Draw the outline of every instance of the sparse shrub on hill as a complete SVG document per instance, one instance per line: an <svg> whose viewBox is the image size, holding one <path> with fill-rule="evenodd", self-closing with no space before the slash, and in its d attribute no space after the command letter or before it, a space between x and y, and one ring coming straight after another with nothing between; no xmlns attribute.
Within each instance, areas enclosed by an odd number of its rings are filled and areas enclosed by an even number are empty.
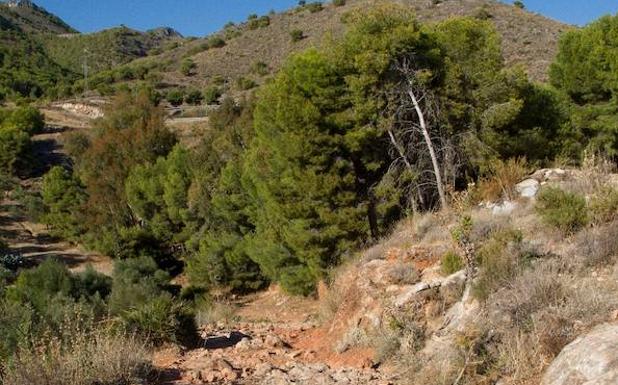
<svg viewBox="0 0 618 385"><path fill-rule="evenodd" d="M239 90L249 90L256 87L257 85L255 81L251 79L244 77L239 77L236 82L236 84Z"/></svg>
<svg viewBox="0 0 618 385"><path fill-rule="evenodd" d="M464 266L463 260L459 255L452 251L448 251L450 252L445 253L441 259L441 270L444 275L449 275L461 270Z"/></svg>
<svg viewBox="0 0 618 385"><path fill-rule="evenodd" d="M248 20L247 25L249 29L253 30L266 27L270 25L270 17L266 15L259 17L257 15L253 14L248 17Z"/></svg>
<svg viewBox="0 0 618 385"><path fill-rule="evenodd" d="M513 3L514 6L520 9L525 9L525 3L524 5L523 1L517 0L515 0Z"/></svg>
<svg viewBox="0 0 618 385"><path fill-rule="evenodd" d="M530 249L524 241L521 231L510 229L502 229L492 234L490 238L477 250L477 257L480 269L480 273L474 287L474 294L481 299L486 299L496 290L501 287L506 285L527 266L532 258L536 257L536 252Z"/></svg>
<svg viewBox="0 0 618 385"><path fill-rule="evenodd" d="M601 187L591 198L589 202L590 216L592 220L595 224L601 224L610 222L618 219L618 190L610 187Z"/></svg>
<svg viewBox="0 0 618 385"><path fill-rule="evenodd" d="M191 59L189 58L185 58L181 63L180 71L183 75L187 76L191 76L195 73L194 72L197 67L196 63Z"/></svg>
<svg viewBox="0 0 618 385"><path fill-rule="evenodd" d="M311 2L305 6L311 13L315 13L319 12L323 10L323 6L321 2Z"/></svg>
<svg viewBox="0 0 618 385"><path fill-rule="evenodd" d="M346 0L333 0L332 2L334 6L338 7L343 6L346 4Z"/></svg>
<svg viewBox="0 0 618 385"><path fill-rule="evenodd" d="M586 225L589 221L588 209L587 208L585 198L575 193L568 192L555 187L548 187L541 190L537 198L536 209L537 212L545 223L558 229L568 235L576 232Z"/></svg>
<svg viewBox="0 0 618 385"><path fill-rule="evenodd" d="M173 106L176 107L181 106L184 100L184 91L180 89L176 88L171 90L167 92L166 96L166 100Z"/></svg>
<svg viewBox="0 0 618 385"><path fill-rule="evenodd" d="M190 89L192 90L188 90L184 98L185 103L192 105L198 105L202 103L203 97L202 93L199 90L195 89Z"/></svg>
<svg viewBox="0 0 618 385"><path fill-rule="evenodd" d="M270 71L270 69L267 63L260 61L258 61L253 64L251 69L253 73L257 74L258 75L263 76L267 75Z"/></svg>
<svg viewBox="0 0 618 385"><path fill-rule="evenodd" d="M207 87L204 91L204 102L207 104L216 104L219 100L220 96L221 98L222 93L219 87L215 86L209 86L211 87Z"/></svg>
<svg viewBox="0 0 618 385"><path fill-rule="evenodd" d="M297 42L303 39L304 38L304 34L302 30L297 29L293 29L295 30L290 31L290 35L291 39L293 42Z"/></svg>
<svg viewBox="0 0 618 385"><path fill-rule="evenodd" d="M211 48L219 48L224 47L226 43L225 40L220 36L216 35L211 37L208 39L208 47Z"/></svg>

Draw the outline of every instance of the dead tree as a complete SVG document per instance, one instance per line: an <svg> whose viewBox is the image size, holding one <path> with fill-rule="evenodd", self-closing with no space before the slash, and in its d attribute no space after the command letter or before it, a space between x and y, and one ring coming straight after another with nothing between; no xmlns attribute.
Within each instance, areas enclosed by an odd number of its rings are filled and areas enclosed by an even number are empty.
<svg viewBox="0 0 618 385"><path fill-rule="evenodd" d="M410 194L410 203L413 210L417 212L417 203L427 210L426 195L428 186L432 186L431 192L437 193L441 208L448 208L448 203L446 195L445 181L443 177L444 169L454 169L456 162L451 140L442 133L438 124L439 110L430 93L417 81L416 73L409 60L405 59L393 66L397 76L403 79L390 90L388 116L385 128L392 146L392 151L395 159L391 168L396 169L402 166L415 180L408 185L406 193Z"/></svg>

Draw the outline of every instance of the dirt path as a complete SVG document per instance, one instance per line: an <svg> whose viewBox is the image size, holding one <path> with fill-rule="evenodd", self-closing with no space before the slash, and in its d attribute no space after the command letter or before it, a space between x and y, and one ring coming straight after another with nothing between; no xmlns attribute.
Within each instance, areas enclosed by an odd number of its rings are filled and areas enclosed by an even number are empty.
<svg viewBox="0 0 618 385"><path fill-rule="evenodd" d="M110 258L94 253L88 252L78 246L57 239L51 236L44 225L31 223L17 213L17 202L4 199L0 204L0 237L8 242L10 251L21 255L33 264L37 264L51 257L56 258L67 265L73 271L82 271L89 263L99 272L110 275L112 271L112 263Z"/></svg>
<svg viewBox="0 0 618 385"><path fill-rule="evenodd" d="M52 237L44 225L33 223L20 214L19 203L6 196L0 200L0 237L8 243L10 251L22 255L33 264L37 264L52 256L63 262L73 271L81 271L88 265L92 265L96 270L109 275L112 271L112 263L110 258L94 253L89 252L78 246ZM36 190L43 175L52 167L57 165L70 166L71 161L63 149L61 137L64 133L89 128L88 120L61 111L50 109L42 109L46 117L47 126L43 133L33 136L33 155L35 167L32 171L30 178L20 181L21 187L27 191Z"/></svg>
<svg viewBox="0 0 618 385"><path fill-rule="evenodd" d="M203 344L201 348L185 351L174 348L163 349L155 354L154 363L164 375L162 385L229 384L249 385L258 384L291 384L312 385L361 384L384 385L393 383L394 379L388 372L373 366L370 357L372 352L351 352L348 360L341 360L341 355L336 353L327 331L319 327L319 301L287 296L274 289L266 292L246 297L236 303L237 308L234 322L208 326L202 330Z"/></svg>

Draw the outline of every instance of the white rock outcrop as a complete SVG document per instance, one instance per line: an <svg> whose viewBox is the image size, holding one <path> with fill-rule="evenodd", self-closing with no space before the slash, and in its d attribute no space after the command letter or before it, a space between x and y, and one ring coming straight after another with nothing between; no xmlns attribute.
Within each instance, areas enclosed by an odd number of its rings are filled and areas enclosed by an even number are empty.
<svg viewBox="0 0 618 385"><path fill-rule="evenodd" d="M587 334L581 336L564 348L548 369L543 377L541 385L618 385L618 323L600 325Z"/></svg>

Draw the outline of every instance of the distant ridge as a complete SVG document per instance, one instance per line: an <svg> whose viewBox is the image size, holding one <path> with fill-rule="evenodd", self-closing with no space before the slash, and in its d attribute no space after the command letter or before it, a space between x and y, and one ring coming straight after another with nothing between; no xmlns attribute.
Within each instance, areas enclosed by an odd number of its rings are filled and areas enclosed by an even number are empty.
<svg viewBox="0 0 618 385"><path fill-rule="evenodd" d="M77 31L57 16L40 7L30 0L9 0L0 4L0 16L10 22L13 26L26 33L50 33L57 34L76 33Z"/></svg>

